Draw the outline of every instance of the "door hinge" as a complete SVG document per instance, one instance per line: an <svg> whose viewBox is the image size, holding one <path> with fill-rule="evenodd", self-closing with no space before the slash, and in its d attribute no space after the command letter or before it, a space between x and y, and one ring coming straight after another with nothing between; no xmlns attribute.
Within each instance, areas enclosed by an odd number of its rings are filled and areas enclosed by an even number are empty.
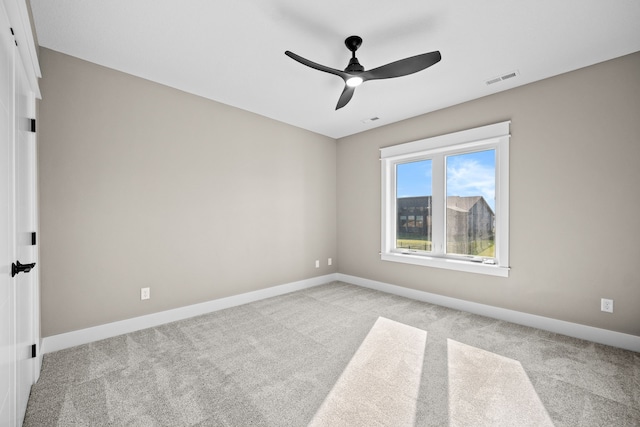
<svg viewBox="0 0 640 427"><path fill-rule="evenodd" d="M36 241L37 243L36 236L36 232L32 232L31 235L31 245L35 245L37 244Z"/></svg>
<svg viewBox="0 0 640 427"><path fill-rule="evenodd" d="M36 133L36 119L30 119L30 132Z"/></svg>
<svg viewBox="0 0 640 427"><path fill-rule="evenodd" d="M31 347L31 357L34 358L38 355L37 354L36 344L33 344Z"/></svg>
<svg viewBox="0 0 640 427"><path fill-rule="evenodd" d="M15 35L14 31L12 27L10 27L10 29L11 33L14 38L14 42L17 47L18 45L16 38L15 40Z"/></svg>

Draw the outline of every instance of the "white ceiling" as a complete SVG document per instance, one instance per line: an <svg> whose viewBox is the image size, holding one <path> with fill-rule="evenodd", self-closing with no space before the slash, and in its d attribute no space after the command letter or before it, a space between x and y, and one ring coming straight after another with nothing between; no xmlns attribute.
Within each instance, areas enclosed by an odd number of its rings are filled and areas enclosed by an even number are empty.
<svg viewBox="0 0 640 427"><path fill-rule="evenodd" d="M628 54L640 50L640 0L484 0L349 0L302 1L298 0L31 0L38 41L41 46L335 138L343 137ZM367 82L358 88L350 104L338 111L334 109L344 84L340 78L301 65L283 54L285 49L332 68L345 69L350 56L343 39L354 34L365 39L356 56L367 70L399 59L436 50L441 52L443 61L421 72L400 78ZM485 81L515 71L518 77L488 86ZM376 122L362 123L371 117L380 117Z"/></svg>

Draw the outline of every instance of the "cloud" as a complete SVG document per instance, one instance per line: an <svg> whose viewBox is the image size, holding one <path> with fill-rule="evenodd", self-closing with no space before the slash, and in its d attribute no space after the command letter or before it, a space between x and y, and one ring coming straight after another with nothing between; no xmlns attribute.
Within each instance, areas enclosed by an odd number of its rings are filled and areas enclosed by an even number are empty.
<svg viewBox="0 0 640 427"><path fill-rule="evenodd" d="M483 196L492 208L494 208L495 202L495 167L491 164L482 163L476 159L469 156L451 156L447 162L447 196Z"/></svg>

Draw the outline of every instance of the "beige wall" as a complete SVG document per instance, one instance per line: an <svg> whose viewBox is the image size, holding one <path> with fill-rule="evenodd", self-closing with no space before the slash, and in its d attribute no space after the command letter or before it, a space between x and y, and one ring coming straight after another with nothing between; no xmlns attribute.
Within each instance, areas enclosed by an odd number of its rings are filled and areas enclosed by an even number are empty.
<svg viewBox="0 0 640 427"><path fill-rule="evenodd" d="M348 274L457 298L636 335L640 334L640 54L631 55L343 139L338 141L338 247L340 272ZM511 119L510 171L511 271L508 279L380 261L380 179L378 148ZM614 314L600 312L601 297L614 299Z"/></svg>
<svg viewBox="0 0 640 427"><path fill-rule="evenodd" d="M327 257L336 258L336 144L335 140L42 48L40 58L42 70L39 133L39 165L41 220L42 333L43 337L336 272L336 262L328 268ZM151 287L151 300L140 301L140 287ZM322 259L321 268L315 269L315 259Z"/></svg>
<svg viewBox="0 0 640 427"><path fill-rule="evenodd" d="M353 275L434 293L640 336L640 224L637 213L640 207L640 78L640 53L339 140L335 140L41 48L42 90L39 119L41 220L42 330L43 337L335 272ZM379 147L512 119L511 166L511 276L506 279L380 261L380 192ZM600 297L615 299L614 314L599 312ZM150 285L152 300L139 301L139 289ZM334 266L326 266L327 257L334 257ZM322 260L320 269L313 268L315 259Z"/></svg>

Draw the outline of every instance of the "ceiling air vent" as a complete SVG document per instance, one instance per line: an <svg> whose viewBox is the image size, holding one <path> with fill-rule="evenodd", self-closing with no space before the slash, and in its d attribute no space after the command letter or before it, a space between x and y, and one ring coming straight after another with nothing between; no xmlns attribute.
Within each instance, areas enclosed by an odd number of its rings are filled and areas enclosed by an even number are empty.
<svg viewBox="0 0 640 427"><path fill-rule="evenodd" d="M371 123L371 122L379 120L379 117L373 117L366 119L362 120L363 123L368 124L366 123Z"/></svg>
<svg viewBox="0 0 640 427"><path fill-rule="evenodd" d="M490 85L506 80L517 77L519 74L518 70L511 72L498 77L493 78L485 81L486 85Z"/></svg>

